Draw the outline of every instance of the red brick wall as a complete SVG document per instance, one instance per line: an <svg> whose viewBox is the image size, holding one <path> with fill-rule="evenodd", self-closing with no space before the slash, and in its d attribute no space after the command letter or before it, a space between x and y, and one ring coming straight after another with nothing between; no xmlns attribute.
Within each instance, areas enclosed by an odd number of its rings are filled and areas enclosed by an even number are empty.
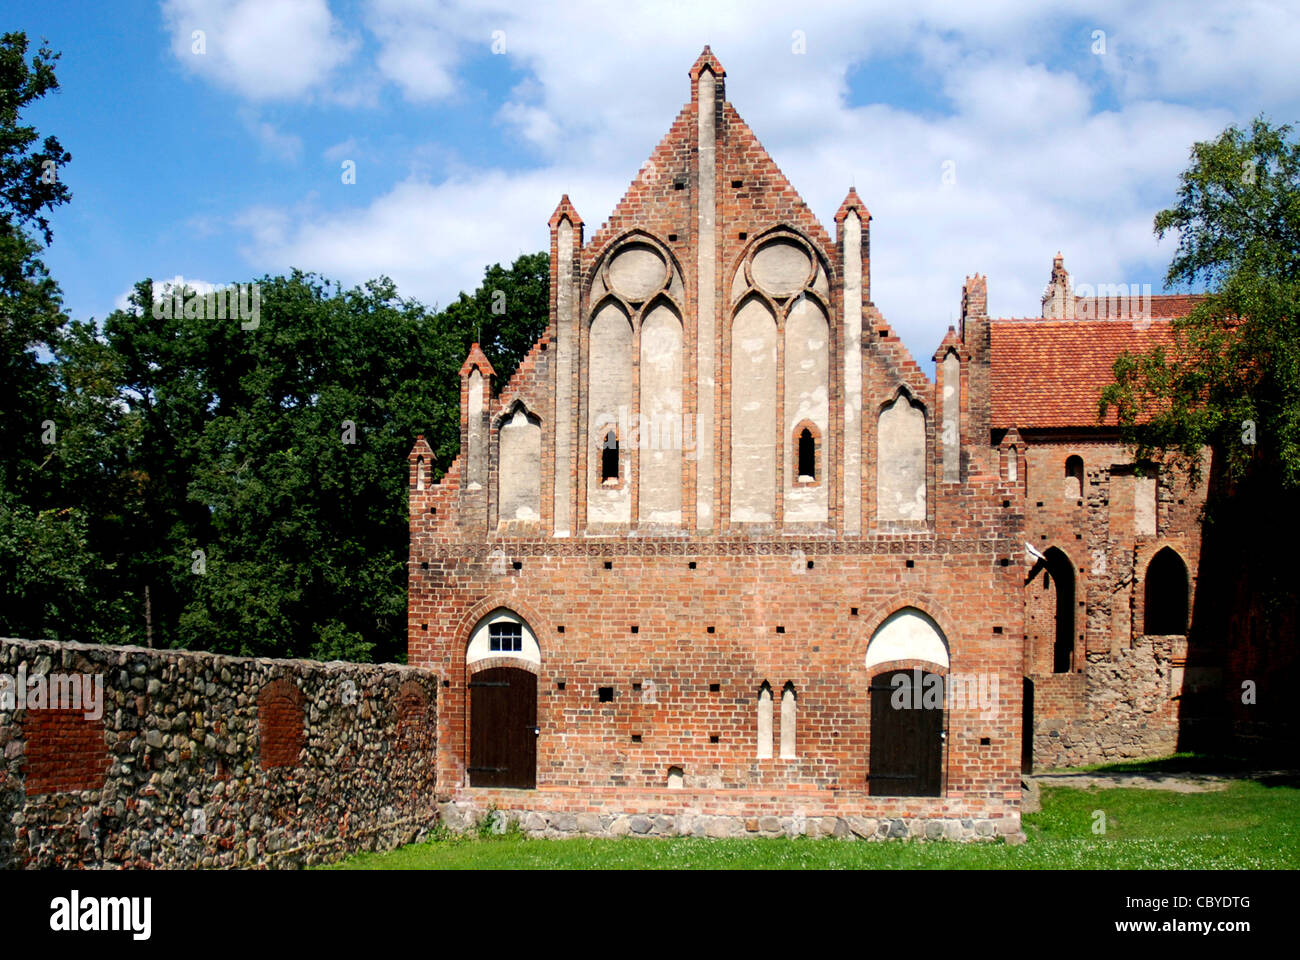
<svg viewBox="0 0 1300 960"><path fill-rule="evenodd" d="M933 616L948 637L953 672L995 674L1000 695L991 718L956 710L949 720L946 796L1000 802L1017 787L1021 650L1020 569L996 561L1011 543L936 544L928 539L870 546L871 553L851 553L838 543L757 544L720 541L673 546L674 553L629 551L627 543L573 546L520 541L499 546L523 568L494 575L484 551L425 543L431 566L412 570L411 662L434 669L448 680L440 720L440 793L464 787L468 730L466 644L477 620L500 605L523 616L538 638L544 660L538 672L538 785L543 788L664 787L669 766L682 766L689 786L734 789L864 791L870 745L868 684L886 666L864 668L867 642L884 617L903 606L916 606ZM798 694L797 759L756 760L757 693L764 680L774 689L774 739L780 739L780 690L789 680ZM597 688L613 686L614 702L598 703ZM653 682L656 703L645 702L647 681Z"/></svg>
<svg viewBox="0 0 1300 960"><path fill-rule="evenodd" d="M52 793L97 790L102 786L109 761L102 718L87 718L81 709L36 709L27 711L23 729L26 740L25 791L30 796Z"/></svg>
<svg viewBox="0 0 1300 960"><path fill-rule="evenodd" d="M865 797L870 740L866 647L873 631L893 611L913 604L931 615L948 638L952 672L995 675L1000 693L990 717L962 708L949 717L943 803L1004 810L1017 804L1023 621L1023 494L987 473L979 417L987 405L987 377L962 388L962 482L942 485L934 386L869 299L869 214L863 209L863 343L844 342L842 253L731 105L717 83L716 246L713 424L715 537L696 535L696 463L683 458L681 536L636 536L636 452L631 471L633 521L629 529L590 531L586 524L588 328L591 279L609 250L631 232L644 231L669 250L683 283L683 416L693 423L698 404L696 296L699 173L695 92L609 218L580 251L572 420L543 424L542 519L536 536L495 536L490 502L499 474L494 434L488 503L449 492L460 480L455 467L439 488L411 493L409 660L441 674L439 794L451 795L465 786L469 734L466 644L479 618L501 605L524 618L540 641L537 786L572 798L598 790L664 791L669 766L683 768L688 789L811 793L829 806L840 796ZM782 483L777 484L777 523L769 530L737 537L729 524L731 285L737 266L759 237L779 227L801 233L820 257L829 280L828 425L820 450L829 487L829 522L814 534L780 532ZM878 411L902 386L925 410L928 445L927 518L905 532L877 535L874 528ZM842 538L844 350L862 350L862 539ZM773 751L779 754L781 689L790 681L798 692L797 759L756 759L757 694L765 680L773 688ZM531 359L491 403L493 423L516 397L541 414L554 409L552 354L544 337ZM572 436L572 538L548 538L556 431ZM958 349L965 367L988 361L985 347L970 351ZM566 268L553 242L552 282ZM784 417L778 415L777 451L787 446ZM599 703L597 690L614 687L613 703ZM778 352L776 409L784 404Z"/></svg>
<svg viewBox="0 0 1300 960"><path fill-rule="evenodd" d="M1144 639L1145 577L1151 558L1166 545L1176 551L1188 567L1191 594L1195 594L1201 547L1199 516L1207 488L1190 488L1185 479L1159 475L1156 488L1156 534L1137 534L1131 452L1110 435L1096 431L1021 431L1025 452L1025 540L1043 553L1056 547L1070 559L1074 572L1076 637L1073 675L1054 674L1052 659L1056 619L1055 584L1045 591L1041 566L1025 586L1025 672L1035 683L1035 766L1065 766L1172 753L1179 743L1181 690L1170 683L1172 672L1187 660L1187 642L1157 644ZM1085 463L1082 497L1065 497L1065 462L1075 454Z"/></svg>
<svg viewBox="0 0 1300 960"><path fill-rule="evenodd" d="M282 679L273 681L264 686L258 696L259 761L263 769L292 766L297 763L304 744L304 715L302 694L290 680Z"/></svg>

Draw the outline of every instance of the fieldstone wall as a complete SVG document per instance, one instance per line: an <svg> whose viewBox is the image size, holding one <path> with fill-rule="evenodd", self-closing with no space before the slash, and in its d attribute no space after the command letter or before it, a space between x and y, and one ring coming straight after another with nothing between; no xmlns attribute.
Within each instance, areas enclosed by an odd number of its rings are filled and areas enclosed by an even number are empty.
<svg viewBox="0 0 1300 960"><path fill-rule="evenodd" d="M196 652L0 639L0 868L296 867L331 861L360 850L387 849L421 838L435 821L437 677L414 667L239 658ZM88 695L71 708L68 694Z"/></svg>
<svg viewBox="0 0 1300 960"><path fill-rule="evenodd" d="M1172 755L1178 748L1179 728L1178 699L1183 687L1182 670L1174 666L1187 656L1185 637L1135 637L1132 648L1120 650L1116 655L1088 653L1085 674L1050 675L1037 679L1035 696L1034 769L1054 769ZM1065 685L1083 686L1087 694L1083 697L1065 691ZM1075 704L1082 699L1087 710L1080 716Z"/></svg>
<svg viewBox="0 0 1300 960"><path fill-rule="evenodd" d="M792 837L802 836L871 841L908 838L920 840L990 841L1000 837L1013 844L1025 841L1019 816L987 817L872 817L856 815L819 816L792 810L780 814L748 815L684 812L642 813L578 812L530 809L489 809L468 801L443 803L439 812L444 825L455 833L478 830L485 821L493 832L504 833L513 823L530 836L557 838L576 836L625 837Z"/></svg>

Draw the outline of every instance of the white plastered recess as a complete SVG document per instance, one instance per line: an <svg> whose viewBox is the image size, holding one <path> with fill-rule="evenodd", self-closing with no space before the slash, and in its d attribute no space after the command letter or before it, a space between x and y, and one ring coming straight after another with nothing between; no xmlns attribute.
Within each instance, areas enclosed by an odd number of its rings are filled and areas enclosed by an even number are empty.
<svg viewBox="0 0 1300 960"><path fill-rule="evenodd" d="M541 665L541 656L539 644L526 621L515 613L504 607L493 611L480 620L471 633L466 656L466 662L471 663L488 658L505 657L518 659L534 664ZM492 651L490 647L490 626L495 623L516 623L520 625L522 637L521 651L517 652Z"/></svg>
<svg viewBox="0 0 1300 960"><path fill-rule="evenodd" d="M890 615L875 632L868 645L865 664L867 668L883 663L904 660L917 660L935 664L946 669L949 665L948 647L942 632L934 621L922 611L910 607L901 609Z"/></svg>

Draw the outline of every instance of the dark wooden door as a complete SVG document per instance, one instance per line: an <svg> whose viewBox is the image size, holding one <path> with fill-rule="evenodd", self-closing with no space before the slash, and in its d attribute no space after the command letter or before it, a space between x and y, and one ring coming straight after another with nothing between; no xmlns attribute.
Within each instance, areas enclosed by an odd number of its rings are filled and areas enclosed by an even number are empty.
<svg viewBox="0 0 1300 960"><path fill-rule="evenodd" d="M942 679L935 675L911 670L901 670L877 674L870 685L871 719L868 783L870 794L882 796L939 796L944 752L944 714L941 694L937 694L939 707L926 707L926 691ZM895 677L902 675L906 684L901 694L896 694ZM921 681L921 689L915 689L918 676Z"/></svg>
<svg viewBox="0 0 1300 960"><path fill-rule="evenodd" d="M537 739L536 676L528 671L516 668L494 668L475 673L469 683L471 704L469 773L471 786L534 788L536 779L536 745Z"/></svg>

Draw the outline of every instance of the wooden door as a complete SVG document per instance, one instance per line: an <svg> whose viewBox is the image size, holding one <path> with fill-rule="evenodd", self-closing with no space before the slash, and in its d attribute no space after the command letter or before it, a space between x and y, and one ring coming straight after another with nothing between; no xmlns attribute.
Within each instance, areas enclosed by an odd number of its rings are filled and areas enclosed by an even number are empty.
<svg viewBox="0 0 1300 960"><path fill-rule="evenodd" d="M470 681L470 751L468 771L471 786L534 788L536 781L536 743L537 739L536 676L527 670L504 667L484 670L473 675Z"/></svg>
<svg viewBox="0 0 1300 960"><path fill-rule="evenodd" d="M944 714L941 695L938 707L925 707L925 693L941 677L908 669L877 674L870 687L871 719L868 783L870 794L882 796L940 796L944 743ZM902 675L904 692L896 696L895 677ZM915 689L917 676L921 678L921 689Z"/></svg>

